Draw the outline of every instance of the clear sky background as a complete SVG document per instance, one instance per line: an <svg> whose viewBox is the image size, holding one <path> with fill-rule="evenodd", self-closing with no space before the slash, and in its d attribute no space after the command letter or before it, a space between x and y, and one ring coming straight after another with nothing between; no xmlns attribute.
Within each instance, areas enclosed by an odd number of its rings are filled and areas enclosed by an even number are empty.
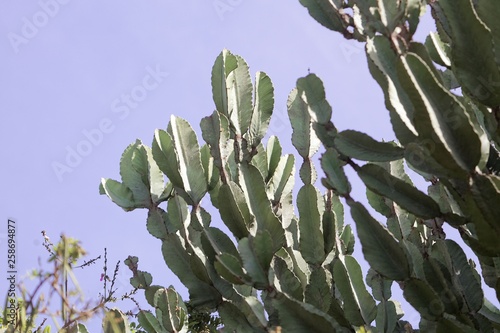
<svg viewBox="0 0 500 333"><path fill-rule="evenodd" d="M0 181L1 301L6 287L6 222L9 217L17 222L17 260L18 282L30 268L38 267L38 258L47 258L40 230L45 230L54 242L61 233L78 238L89 253L88 259L99 256L107 247L109 268L129 255L139 256L139 268L153 274L155 284L173 285L186 297L185 289L164 263L160 250L160 241L148 234L145 225L147 211L142 210L126 213L97 191L101 177L119 179L119 160L124 149L137 138L150 146L155 128L166 128L171 113L187 119L199 134L199 120L214 110L210 82L211 68L216 57L224 47L243 57L249 65L252 76L259 70L266 72L272 79L275 89L275 111L269 132L278 136L287 154L296 152L290 144L290 127L286 112L287 96L298 78L307 75L309 69L323 80L328 100L333 107L333 121L338 129L355 129L368 133L377 139L391 140L393 136L381 90L369 74L362 44L344 40L341 35L325 28L312 19L298 1L229 0L139 1L24 0L0 2L0 135L2 146ZM96 299L103 286L99 281L103 260L96 265L76 272L87 297ZM422 41L434 27L427 14L417 32L417 39ZM122 265L118 280L119 293L128 291L129 270ZM364 186L351 175L356 200L364 200ZM418 317L407 305L403 307L409 313L405 318L415 324ZM358 243L357 258L362 259ZM219 225L217 217L213 216L214 224Z"/></svg>

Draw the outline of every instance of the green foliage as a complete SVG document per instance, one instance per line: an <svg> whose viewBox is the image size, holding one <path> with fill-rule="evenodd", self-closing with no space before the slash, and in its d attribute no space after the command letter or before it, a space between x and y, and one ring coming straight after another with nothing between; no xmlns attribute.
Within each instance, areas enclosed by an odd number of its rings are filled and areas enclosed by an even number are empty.
<svg viewBox="0 0 500 333"><path fill-rule="evenodd" d="M416 332L404 318L398 303L391 299L391 286L396 282L403 291L403 296L420 314L420 332L495 332L500 330L499 311L483 296L481 277L460 246L447 239L442 227L446 222L478 256L483 280L500 295L500 179L498 175L499 120L500 107L498 42L500 30L493 0L429 1L437 29L423 45L411 40L427 1L419 0L393 1L358 0L350 1L301 1L313 18L328 28L365 43L369 70L383 91L397 143L379 142L364 133L349 130L338 133L332 121L332 110L320 78L312 73L298 80L286 103L293 131L291 142L302 159L299 174L302 184L294 201L295 157L282 154L281 143L272 135L266 145L262 143L271 117L274 100L270 78L259 71L253 84L245 60L225 50L217 57L212 72L212 89L216 112L200 121L203 144L198 143L196 132L185 120L172 116L166 130L156 130L151 150L139 141L125 149L120 166L121 182L102 179L100 191L125 210L148 209L147 230L161 242L165 262L189 290L190 308L206 313L217 311L226 330L241 332L309 332ZM175 290L152 285L151 276L137 269L137 259L129 258L127 264L133 272L132 285L145 291L146 298L156 312L141 312L139 322L147 332L184 332L190 328L186 306ZM351 193L351 184L345 171L350 166L366 186L369 204L387 220L382 225ZM354 239L351 226L344 224L342 198L349 207L365 258L371 267L366 278L353 255ZM211 226L212 217L201 203L207 196L232 235ZM406 165L431 183L427 195L413 185L405 170ZM317 172L312 158L324 146L320 159L325 190L316 189ZM166 185L159 170L169 179ZM453 90L460 87L463 95Z"/></svg>
<svg viewBox="0 0 500 333"><path fill-rule="evenodd" d="M101 276L103 291L98 300L84 299L77 279L76 268L87 268L100 260L102 256L85 261L78 265L87 254L78 240L62 235L59 243L53 244L43 231L44 241L43 245L49 253L47 264L52 265L52 270L45 270L44 266L30 273L29 278L39 282L29 290L24 284L24 278L18 286L20 295L15 299L9 292L0 313L0 332L13 333L24 332L49 333L54 330L63 333L88 333L86 322L102 316L102 332L113 333L140 333L173 331L197 333L217 332L221 320L204 310L195 309L187 303L186 307L172 287L167 289L152 285L152 275L137 270L138 259L130 256L125 262L132 271L131 286L135 289L118 297L115 284L119 268L118 262L112 275L108 277L107 264L107 251L104 252L104 266ZM138 313L129 310L125 313L116 307L110 309L109 304L116 302L118 298L131 300L138 306L134 296L139 289L146 289L146 297L156 311L156 317L150 312L139 309Z"/></svg>
<svg viewBox="0 0 500 333"><path fill-rule="evenodd" d="M128 332L127 317L117 309L109 309L108 304L114 302L116 289L114 285L118 271L118 263L111 279L107 274L107 257L106 250L104 256L105 266L102 274L104 282L104 293L98 301L85 301L75 273L75 268L85 268L96 263L102 256L80 263L87 254L78 240L62 235L60 241L53 245L46 233L42 231L44 239L43 245L50 255L47 262L52 268L48 270L43 267L32 271L28 277L36 282L35 286L28 290L23 279L18 285L19 295L16 299L9 293L6 298L4 306L0 316L0 328L5 327L1 332L26 332L49 333L54 329L63 333L88 333L84 322L104 312L104 319L103 324L105 332ZM46 322L50 317L52 324ZM111 283L107 284L108 279Z"/></svg>
<svg viewBox="0 0 500 333"><path fill-rule="evenodd" d="M213 316L206 312L202 311L198 311L190 306L189 302L187 302L186 305L189 315L188 322L189 332L198 333L212 333L217 332L218 328L220 327L222 323L219 317Z"/></svg>

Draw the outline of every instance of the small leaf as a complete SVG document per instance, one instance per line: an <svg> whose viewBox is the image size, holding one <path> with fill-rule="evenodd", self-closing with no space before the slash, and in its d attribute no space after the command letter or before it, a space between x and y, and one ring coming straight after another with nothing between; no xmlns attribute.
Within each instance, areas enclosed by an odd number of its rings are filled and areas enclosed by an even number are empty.
<svg viewBox="0 0 500 333"><path fill-rule="evenodd" d="M281 202L283 197L285 196L293 190L294 183L295 163L294 155L290 154L281 157L270 182L269 187L271 191L274 202Z"/></svg>
<svg viewBox="0 0 500 333"><path fill-rule="evenodd" d="M378 194L371 190L367 187L366 190L366 195L369 203L372 208L379 213L388 218L392 216L393 215L392 206L392 201Z"/></svg>
<svg viewBox="0 0 500 333"><path fill-rule="evenodd" d="M363 281L363 274L361 270L361 267L354 257L348 255L344 257L344 261L345 267L349 276L352 289L353 290L362 315L364 319L365 323L371 323L376 317L376 305L373 297L369 294Z"/></svg>
<svg viewBox="0 0 500 333"><path fill-rule="evenodd" d="M378 162L382 162L391 161L403 158L404 154L404 150L402 148L390 143L378 142L365 133L359 132L352 130L348 130L338 133L335 139L335 145L339 152L349 157L365 161Z"/></svg>
<svg viewBox="0 0 500 333"><path fill-rule="evenodd" d="M226 159L230 154L232 147L228 144L230 136L229 123L228 119L224 115L214 111L212 115L201 119L200 125L202 132L202 136L205 141L209 145L211 154L214 159L214 163L222 175L224 174L225 162Z"/></svg>
<svg viewBox="0 0 500 333"><path fill-rule="evenodd" d="M420 313L422 317L428 320L434 321L440 317L444 311L444 305L439 297L424 280L414 278L404 281L403 294L406 300Z"/></svg>
<svg viewBox="0 0 500 333"><path fill-rule="evenodd" d="M320 124L325 125L329 123L332 115L332 109L326 98L324 86L320 78L314 74L310 74L305 77L297 79L297 90L298 94L307 105L312 122L316 122ZM323 0L319 0L326 3L327 1Z"/></svg>
<svg viewBox="0 0 500 333"><path fill-rule="evenodd" d="M103 321L103 333L130 333L130 327L128 323L127 317L118 309L114 308L106 312Z"/></svg>
<svg viewBox="0 0 500 333"><path fill-rule="evenodd" d="M303 301L303 292L301 283L297 276L287 266L284 260L279 257L275 259L273 268L280 285L280 290L295 299L299 301Z"/></svg>
<svg viewBox="0 0 500 333"><path fill-rule="evenodd" d="M154 299L156 291L160 290L158 289L163 289L163 287L161 286L156 285L152 285L145 289L144 295L148 303L149 304L154 307L155 305L155 301Z"/></svg>
<svg viewBox="0 0 500 333"><path fill-rule="evenodd" d="M234 55L228 50L224 49L217 58L212 69L212 92L217 111L226 116L235 132L240 135L245 133L249 127L252 115L252 84L247 65L241 57Z"/></svg>
<svg viewBox="0 0 500 333"><path fill-rule="evenodd" d="M206 267L205 264L206 261L202 261L198 256L194 255L190 257L190 267L194 275L199 279L204 282L208 284L209 284L213 283L209 275Z"/></svg>
<svg viewBox="0 0 500 333"><path fill-rule="evenodd" d="M233 70L237 67L237 62L236 57L231 54L228 50L224 49L218 56L212 68L212 73L211 78L213 99L216 107L216 110L221 113L227 117L228 115L228 98L227 93L226 78L228 73Z"/></svg>
<svg viewBox="0 0 500 333"><path fill-rule="evenodd" d="M201 147L200 152L202 165L205 172L205 177L208 183L207 186L207 191L211 191L218 186L220 182L220 178L219 169L215 167L214 158L210 154L210 150L207 144L206 144Z"/></svg>
<svg viewBox="0 0 500 333"><path fill-rule="evenodd" d="M304 159L304 160L299 170L299 174L300 178L304 184L314 184L316 181L317 177L317 173L314 165L310 159Z"/></svg>
<svg viewBox="0 0 500 333"><path fill-rule="evenodd" d="M351 255L354 251L355 242L355 238L352 230L351 225L346 225L340 235L340 239L342 242L342 253L345 255Z"/></svg>
<svg viewBox="0 0 500 333"><path fill-rule="evenodd" d="M451 57L452 62L457 79L461 83L462 89L484 104L493 107L500 105L500 90L498 84L500 81L500 74L498 66L498 57L495 52L492 32L479 18L474 7L473 1L469 0L440 0L437 7L441 8L446 19L446 23L449 24L449 33L452 40Z"/></svg>
<svg viewBox="0 0 500 333"><path fill-rule="evenodd" d="M151 201L151 197L148 174L149 168L146 150L144 148L140 140L138 140L133 144L129 145L124 151L120 160L120 174L124 185L128 187L133 194L134 200L136 204L142 207L149 207Z"/></svg>
<svg viewBox="0 0 500 333"><path fill-rule="evenodd" d="M169 199L167 204L168 218L168 222L172 225L168 229L172 229L172 231L181 230L185 229L189 222L189 212L187 204L183 198L179 196L174 196Z"/></svg>
<svg viewBox="0 0 500 333"><path fill-rule="evenodd" d="M318 22L325 27L331 30L336 31L344 31L344 24L340 14L338 10L340 8L335 8L335 5L331 1L323 0L300 0L301 4L308 9L309 14Z"/></svg>
<svg viewBox="0 0 500 333"><path fill-rule="evenodd" d="M345 162L341 161L339 157L337 152L332 148L328 148L321 158L321 165L324 171L327 176L328 185L335 191L342 195L349 194L351 190L351 186L344 171L343 167L345 164Z"/></svg>
<svg viewBox="0 0 500 333"><path fill-rule="evenodd" d="M380 328L380 332L385 333L394 333L398 320L396 306L394 302L390 300L388 301L382 302L377 305L377 316L375 321L376 327Z"/></svg>
<svg viewBox="0 0 500 333"><path fill-rule="evenodd" d="M337 232L343 229L344 225L344 207L340 199L337 195L333 195L331 199L332 203L332 209L335 215L335 223Z"/></svg>
<svg viewBox="0 0 500 333"><path fill-rule="evenodd" d="M351 214L356 224L359 239L361 243L364 256L372 268L382 275L390 279L398 281L402 281L410 277L410 273L408 260L404 252L395 239L385 228L370 215L363 205L357 202L349 203L351 210Z"/></svg>
<svg viewBox="0 0 500 333"><path fill-rule="evenodd" d="M256 232L254 237L250 239L255 253L260 265L265 272L268 272L269 268L275 252L272 245L273 244L271 236L268 231L264 230L260 230Z"/></svg>
<svg viewBox="0 0 500 333"><path fill-rule="evenodd" d="M160 203L163 192L165 189L164 178L162 173L160 169L154 159L151 148L146 146L141 147L142 154L141 158L146 160L142 164L147 166L143 173L147 175L147 183L149 183L150 192L151 200L155 203Z"/></svg>
<svg viewBox="0 0 500 333"><path fill-rule="evenodd" d="M336 236L337 238L336 225L335 216L334 212L330 210L326 210L323 214L322 221L322 225L324 245L324 253L327 255L333 250L336 244Z"/></svg>
<svg viewBox="0 0 500 333"><path fill-rule="evenodd" d="M134 203L133 193L128 187L121 183L111 179L106 179L102 178L100 186L100 194L105 194L116 204L126 211L130 211L138 207Z"/></svg>
<svg viewBox="0 0 500 333"><path fill-rule="evenodd" d="M173 288L173 287L166 288L168 289L163 288L156 291L154 298L154 301L156 309L157 317L161 322L167 331L180 332L186 332L187 322L187 309L181 298Z"/></svg>
<svg viewBox="0 0 500 333"><path fill-rule="evenodd" d="M369 68L372 75L381 87L384 93L386 106L390 112L390 116L394 131L399 142L405 146L409 143L416 140L417 134L413 121L414 115L414 108L405 90L402 86L396 70L396 65L398 60L398 56L393 49L389 39L379 35L372 38L367 38L366 50Z"/></svg>
<svg viewBox="0 0 500 333"><path fill-rule="evenodd" d="M204 171L201 162L200 148L195 133L187 121L178 117L172 116L167 130L171 134L177 154L180 174L182 178L184 189L196 205L199 203L207 191L207 181L204 175Z"/></svg>
<svg viewBox="0 0 500 333"><path fill-rule="evenodd" d="M377 0L378 7L378 11L380 15L380 19L383 24L387 29L390 32L394 31L395 28L398 24L404 14L399 7L399 3L395 2L391 0Z"/></svg>
<svg viewBox="0 0 500 333"><path fill-rule="evenodd" d="M146 222L148 232L153 236L160 239L164 239L166 235L170 232L174 232L177 230L168 230L169 223L165 223L168 221L168 216L165 211L158 207L153 208L148 211L147 224Z"/></svg>
<svg viewBox="0 0 500 333"><path fill-rule="evenodd" d="M332 301L331 288L332 282L332 278L331 273L327 271L322 267L318 267L313 270L309 278L309 283L306 287L304 294L305 298L305 302L313 305L320 310L326 313L329 309Z"/></svg>
<svg viewBox="0 0 500 333"><path fill-rule="evenodd" d="M141 310L138 314L137 318L140 325L149 333L160 332L162 329L161 325L153 314L147 311Z"/></svg>
<svg viewBox="0 0 500 333"><path fill-rule="evenodd" d="M357 170L358 174L367 187L374 192L390 199L409 212L417 216L427 219L438 217L442 215L438 204L431 198L411 185L387 172L384 168L374 164L366 164Z"/></svg>
<svg viewBox="0 0 500 333"><path fill-rule="evenodd" d="M255 251L251 243L248 238L242 238L238 243L238 249L240 254L243 261L243 265L248 274L251 276L254 287L258 289L263 289L268 288L269 284L266 273L260 264L259 260L256 256Z"/></svg>
<svg viewBox="0 0 500 333"><path fill-rule="evenodd" d="M441 84L432 71L422 58L414 53L409 53L401 58L398 64L398 74L415 107L415 125L422 140L432 140L437 150L442 144L458 165L466 171L472 171L478 164L481 157L481 145L483 140L472 125L469 114L459 100Z"/></svg>
<svg viewBox="0 0 500 333"><path fill-rule="evenodd" d="M426 179L430 179L434 176L439 177L444 177L463 178L467 176L466 172L455 164L455 167L450 165L441 165L442 160L436 160L434 151L425 146L425 142L420 143L409 143L405 148L405 160L407 161L409 168L424 176ZM434 147L430 143L430 148Z"/></svg>
<svg viewBox="0 0 500 333"><path fill-rule="evenodd" d="M391 287L393 281L387 279L383 277L370 268L366 277L366 281L368 285L372 288L373 297L377 300L381 302L385 300L386 301L390 299L392 295Z"/></svg>
<svg viewBox="0 0 500 333"><path fill-rule="evenodd" d="M250 125L253 111L252 102L252 96L253 88L248 66L243 58L237 55L234 55L237 62L237 66L228 72L226 67L226 84L228 101L227 106L228 118L236 130L236 133L241 135L246 133ZM230 55L230 51L224 50L228 55Z"/></svg>
<svg viewBox="0 0 500 333"><path fill-rule="evenodd" d="M366 324L361 312L357 299L353 291L347 270L341 260L335 260L333 268L333 277L335 282L335 286L338 290L341 295L344 302L344 306L343 306L346 318L355 326L362 326ZM362 278L360 275L358 278Z"/></svg>
<svg viewBox="0 0 500 333"><path fill-rule="evenodd" d="M284 231L280 222L274 213L266 193L264 180L257 168L251 165L242 164L240 170L240 184L244 191L246 200L249 204L251 211L255 218L257 225L257 230L267 230L272 237L274 249L275 252L281 248L285 241Z"/></svg>
<svg viewBox="0 0 500 333"><path fill-rule="evenodd" d="M223 221L236 238L240 239L248 236L249 230L252 226L252 220L247 203L246 203L244 194L240 187L235 183L230 181L226 184L222 184L219 190L219 199L220 205L219 210Z"/></svg>
<svg viewBox="0 0 500 333"><path fill-rule="evenodd" d="M251 295L245 297L243 301L239 304L240 310L245 314L248 321L255 327L264 327L268 326L268 322L264 306L261 302L257 297ZM265 299L265 296L261 298ZM266 292L262 293L265 295Z"/></svg>
<svg viewBox="0 0 500 333"><path fill-rule="evenodd" d="M303 186L299 191L297 198L297 206L300 218L299 220L300 238L300 250L305 260L312 265L319 265L324 261L325 257L323 236L321 228L321 217L319 212L318 201L319 199L317 190L313 185L309 184Z"/></svg>
<svg viewBox="0 0 500 333"><path fill-rule="evenodd" d="M289 298L285 295L281 293L278 293L277 297L273 299L272 305L279 311L283 331L289 333L299 333L310 332L321 333L342 332L344 331L336 321L332 318L312 305L305 303L299 302Z"/></svg>
<svg viewBox="0 0 500 333"><path fill-rule="evenodd" d="M233 284L241 284L245 283L246 278L246 274L242 271L242 264L238 258L227 253L223 253L217 256L217 261L213 264L219 274L225 279L229 282Z"/></svg>
<svg viewBox="0 0 500 333"><path fill-rule="evenodd" d="M449 55L450 49L449 45L442 42L438 33L432 32L427 36L425 41L425 45L429 53L429 54L433 61L442 66L449 68L451 67L451 60L449 59Z"/></svg>
<svg viewBox="0 0 500 333"><path fill-rule="evenodd" d="M433 257L430 257L423 261L423 265L426 281L431 288L437 293L443 302L443 304L447 313L459 313L462 305L461 299L457 298L458 294L455 294L452 285L451 276L447 268L441 263Z"/></svg>
<svg viewBox="0 0 500 333"><path fill-rule="evenodd" d="M193 306L205 306L214 307L220 302L221 298L220 294L211 286L199 279L192 273L190 255L179 238L179 236L175 234L168 234L162 244L162 252L165 262L172 271L189 290L190 297L190 301Z"/></svg>
<svg viewBox="0 0 500 333"><path fill-rule="evenodd" d="M224 328L231 332L252 333L262 333L267 332L262 328L258 329L249 323L246 315L236 306L230 302L224 301L218 307L218 311L221 318L224 324Z"/></svg>
<svg viewBox="0 0 500 333"><path fill-rule="evenodd" d="M488 175L474 174L472 178L472 184L473 182L472 190L473 196L478 205L481 210L482 214L487 220L489 225L498 232L500 232L500 225L498 222L498 218L500 215L500 205L497 204L500 202L500 177L495 175Z"/></svg>
<svg viewBox="0 0 500 333"><path fill-rule="evenodd" d="M184 187L183 181L179 169L179 164L174 147L174 144L171 136L166 131L157 129L155 132L154 140L152 146L152 150L153 156L157 164L163 173L167 176L174 187L180 188Z"/></svg>
<svg viewBox="0 0 500 333"><path fill-rule="evenodd" d="M252 152L253 156L251 158L250 164L254 165L259 171L264 179L268 179L268 170L267 168L268 164L267 159L267 155L262 144L263 143L261 143L254 147L253 146Z"/></svg>
<svg viewBox="0 0 500 333"><path fill-rule="evenodd" d="M250 144L254 147L258 145L266 133L269 125L274 105L274 89L271 80L268 75L263 72L257 72L255 82L255 96L253 112L249 130Z"/></svg>
<svg viewBox="0 0 500 333"><path fill-rule="evenodd" d="M476 279L474 275L474 270L470 265L464 252L458 244L452 240L445 240L449 255L452 262L454 271L456 275L456 279L454 281L458 290L462 293L466 302L470 312L476 312L480 310L483 305L484 294L480 284Z"/></svg>
<svg viewBox="0 0 500 333"><path fill-rule="evenodd" d="M210 261L215 261L215 255L224 253L228 253L236 257L240 257L238 251L234 243L228 235L221 230L214 227L210 227L205 229L202 237L202 241L203 249ZM208 243L209 244L203 244L204 236ZM208 245L209 247L205 246Z"/></svg>
<svg viewBox="0 0 500 333"><path fill-rule="evenodd" d="M412 36L415 32L419 23L420 19L420 17L423 13L425 9L425 7L420 0L408 0L406 8L405 13L405 17L406 15L409 26L410 33Z"/></svg>
<svg viewBox="0 0 500 333"><path fill-rule="evenodd" d="M268 179L266 179L266 183L268 181L270 177L273 177L275 171L280 161L282 150L279 140L276 136L272 135L268 140L266 149L268 166L267 165L268 173Z"/></svg>
<svg viewBox="0 0 500 333"><path fill-rule="evenodd" d="M292 136L292 143L297 150L300 156L301 156L305 159L312 157L317 151L320 145L320 141L312 127L311 118L308 109L309 105L300 97L298 89L293 89L289 96L287 103L288 114L293 131Z"/></svg>
<svg viewBox="0 0 500 333"><path fill-rule="evenodd" d="M134 276L130 278L130 283L134 288L143 289L148 289L151 284L153 281L153 277L147 272L142 271L137 269L136 274L134 271Z"/></svg>

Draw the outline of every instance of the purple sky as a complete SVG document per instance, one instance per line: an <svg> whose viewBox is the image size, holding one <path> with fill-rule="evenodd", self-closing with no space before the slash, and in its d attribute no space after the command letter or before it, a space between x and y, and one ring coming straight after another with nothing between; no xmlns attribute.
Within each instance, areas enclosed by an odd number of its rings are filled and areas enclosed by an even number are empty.
<svg viewBox="0 0 500 333"><path fill-rule="evenodd" d="M119 179L119 160L124 149L137 138L150 146L155 128L166 128L171 113L186 118L199 133L199 120L213 111L210 81L211 66L223 47L243 57L250 66L251 75L260 70L271 76L275 89L275 114L269 132L278 136L287 153L295 153L290 143L290 127L286 113L286 98L299 77L307 75L308 68L323 80L328 100L333 107L333 121L340 130L350 128L366 132L378 139L389 140L393 138L381 91L368 72L362 44L344 40L341 35L328 30L312 19L298 1L230 0L203 0L132 2L115 1L43 0L39 1L3 1L0 5L0 102L1 108L0 135L4 146L0 177L1 216L4 221L0 230L1 268L4 275L6 220L11 217L17 221L17 262L18 280L30 269L37 267L38 257L47 258L40 232L45 229L54 241L63 233L81 240L90 258L98 256L107 246L109 267L131 255L138 255L140 268L153 274L155 284L174 285L185 296L184 290L177 278L168 271L160 252L160 241L149 235L145 227L146 211L141 209L127 214L105 197L97 194L100 177ZM88 298L96 298L102 287L99 281L103 261L77 273ZM427 16L417 33L417 39L422 40L434 27ZM118 283L122 292L128 291L128 269L121 267ZM364 188L352 175L355 199L364 200ZM0 291L5 290L5 278L0 274ZM409 312L406 319L415 322L415 313Z"/></svg>

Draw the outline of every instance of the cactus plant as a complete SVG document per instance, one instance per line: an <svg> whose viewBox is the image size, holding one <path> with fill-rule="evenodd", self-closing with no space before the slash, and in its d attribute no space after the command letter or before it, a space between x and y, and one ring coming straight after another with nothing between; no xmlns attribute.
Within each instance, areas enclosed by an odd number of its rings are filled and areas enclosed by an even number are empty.
<svg viewBox="0 0 500 333"><path fill-rule="evenodd" d="M212 71L212 90L216 111L201 120L201 135L206 144L199 144L195 130L184 120L173 115L165 130L156 130L151 149L138 140L127 148L120 162L121 182L109 179L101 180L100 191L126 211L142 208L148 209L147 230L161 241L165 262L189 290L190 306L206 311L217 311L227 331L246 332L357 332L496 332L500 330L500 311L485 298L481 279L500 296L500 230L499 125L500 103L498 87L499 59L496 43L500 33L493 0L461 0L459 6L450 0L428 1L438 29L422 45L412 40L425 0L387 1L356 0L352 1L301 1L313 18L329 29L366 44L368 67L383 91L397 142L380 142L356 130L336 131L322 81L313 73L298 80L287 101L288 111L293 131L291 141L298 153L300 186L294 201L295 156L282 154L281 142L273 135L263 144L273 109L273 87L267 74L258 71L253 84L245 60L225 49L217 58ZM172 287L151 286L151 276L136 269L134 259L127 262L133 273L132 285L145 291L146 298L156 313L142 312L138 320L147 332L182 332L186 330L186 306ZM377 221L358 198L354 198L345 168L352 168L366 186L369 205L387 219L384 224ZM421 316L418 330L405 320L398 302L391 298L391 285L399 284L405 298ZM344 201L351 212L365 259L371 267L365 278L353 251L355 238L351 226L344 223ZM457 243L444 235L443 223L452 227L478 256L481 276ZM407 165L430 183L427 194L416 188L404 170ZM313 158L321 146L325 148L320 157L322 190L315 186L318 174ZM230 236L211 224L213 214L228 227ZM215 210L211 215L202 200L208 196ZM462 95L452 91L460 86Z"/></svg>

